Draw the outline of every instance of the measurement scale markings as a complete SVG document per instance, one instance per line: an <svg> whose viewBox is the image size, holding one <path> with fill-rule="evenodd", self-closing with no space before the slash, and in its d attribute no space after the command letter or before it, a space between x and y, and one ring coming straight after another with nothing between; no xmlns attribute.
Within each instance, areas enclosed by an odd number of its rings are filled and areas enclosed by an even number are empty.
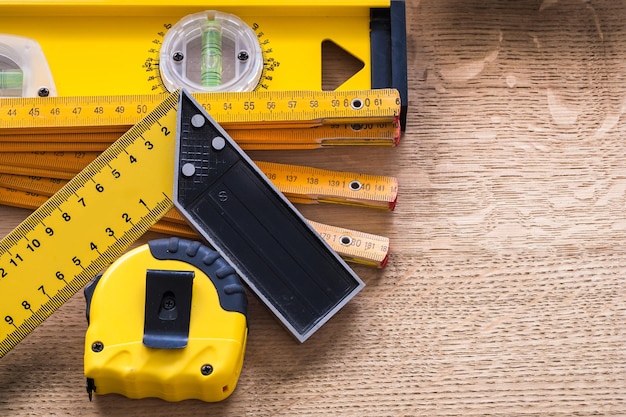
<svg viewBox="0 0 626 417"><path fill-rule="evenodd" d="M315 222L308 220L319 234L326 240L333 249L345 259L352 262L380 268L384 267L389 247L389 239L385 237ZM150 229L154 231L198 240L198 234L190 228L179 212L172 208ZM4 194L6 188L0 187L0 203L31 209L35 209L40 206L47 200L45 196L15 192L10 193L19 196L10 200ZM364 236L361 240L351 240L350 244L342 244L340 239L344 236L352 237L357 236ZM117 239L115 232L111 238ZM365 252L359 248L366 248Z"/></svg>
<svg viewBox="0 0 626 417"><path fill-rule="evenodd" d="M26 335L88 282L103 268L116 258L172 207L172 201L158 190L152 194L142 192L142 169L154 175L150 166L149 150L136 138L143 133L151 131L157 120L168 115L168 111L158 110L144 123L140 123L132 132L125 136L63 187L6 237L0 241L0 289L5 298L0 314L5 319L0 324L0 335L7 334L0 342L0 356L4 355ZM160 108L170 108L174 117L177 98L174 94ZM116 166L122 174L117 178L106 171L106 166ZM127 148L137 155L135 161L127 157L119 158ZM131 182L133 175L139 184L118 181L126 174ZM151 211L141 205L142 198L154 207ZM107 230L119 229L113 241ZM158 131L150 134L155 138L168 136ZM162 151L168 159L168 146L161 146ZM135 164L141 171L132 172ZM141 199L136 203L136 198L141 195Z"/></svg>
<svg viewBox="0 0 626 417"><path fill-rule="evenodd" d="M0 335L7 335L0 340L0 356L5 354L40 323L135 241L172 207L172 200L157 187L156 191L143 186L146 176L153 183L170 190L173 178L168 177L173 171L172 146L163 146L163 140L173 140L175 135L167 126L175 126L177 95L172 95L153 112L91 163L0 242L0 290L5 296L5 302L1 308ZM152 166L172 159L172 167ZM38 258L50 260L50 264L37 262ZM163 177L154 177L160 172ZM167 118L167 123L159 123Z"/></svg>
<svg viewBox="0 0 626 417"><path fill-rule="evenodd" d="M324 202L338 204L345 204L378 208L393 210L396 203L398 186L397 179L393 177L328 170L305 166L254 161L277 188L295 202L304 203ZM47 188L40 186L32 179L26 180L25 176L35 177L50 176L62 180L71 179L88 161L97 158L97 153L80 154L80 160L71 154L60 156L50 154L30 153L29 158L21 157L20 164L27 167L39 164L37 169L28 170L24 168L19 170L0 166L0 172L16 172L22 175L21 179L0 174L0 186L11 187L41 193L55 189L55 183L49 183ZM10 162L8 155L0 153L0 159Z"/></svg>
<svg viewBox="0 0 626 417"><path fill-rule="evenodd" d="M269 128L291 126L317 126L322 124L394 122L398 120L400 112L400 100L398 91L390 89L342 92L325 92L303 91L227 93L201 93L193 95L223 128L250 128L251 123L256 128ZM1 100L4 116L0 121L0 135L15 133L14 129L41 133L40 128L46 128L50 131L70 131L78 127L88 127L91 132L96 128L111 129L117 126L132 126L163 100L164 95L150 95L90 97L5 98Z"/></svg>
<svg viewBox="0 0 626 417"><path fill-rule="evenodd" d="M401 135L399 125L392 123L375 124L367 123L352 124L326 125L300 129L296 128L248 129L229 129L227 133L245 150L296 149L312 149L331 146L398 146ZM0 140L3 152L102 152L126 131L120 128L118 133L105 132L97 133L74 133L58 134L54 133L2 135L0 130Z"/></svg>

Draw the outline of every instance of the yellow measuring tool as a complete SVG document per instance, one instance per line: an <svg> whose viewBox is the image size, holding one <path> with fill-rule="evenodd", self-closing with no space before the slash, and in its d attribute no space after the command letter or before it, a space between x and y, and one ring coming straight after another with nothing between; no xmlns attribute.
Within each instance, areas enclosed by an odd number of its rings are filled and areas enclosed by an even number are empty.
<svg viewBox="0 0 626 417"><path fill-rule="evenodd" d="M173 187L174 160L171 156L175 146L168 133L167 126L175 126L177 95L171 95L149 115L109 148L104 153L10 233L0 241L0 287L7 300L2 310L0 353L2 357L55 310L92 279L144 233L172 207L171 191ZM146 187L142 178L150 178L150 183L161 186Z"/></svg>
<svg viewBox="0 0 626 417"><path fill-rule="evenodd" d="M215 120L226 129L237 129L289 127L303 128L342 123L393 123L400 117L400 100L398 91L391 89L372 90L330 91L325 92L305 90L211 93L198 93L193 95L204 109L214 115ZM84 132L91 133L98 131L111 132L124 132L159 104L166 96L154 94L149 95L97 96L85 96L30 98L1 98L2 116L0 120L1 136L18 133Z"/></svg>
<svg viewBox="0 0 626 417"><path fill-rule="evenodd" d="M245 150L282 150L315 149L320 147L365 145L376 146L394 146L399 143L401 135L399 124L395 122L389 123L358 123L325 125L308 128L272 128L244 130L240 129L229 129L230 136ZM19 134L0 136L3 151L12 152L39 151L81 151L85 152L102 151L119 137L122 132L103 132L99 133L77 133L73 134L63 133Z"/></svg>
<svg viewBox="0 0 626 417"><path fill-rule="evenodd" d="M398 183L396 178L386 176L327 170L305 166L256 161L256 165L261 169L280 191L286 195L292 202L307 204L317 202L344 204L393 210L397 201ZM60 152L55 153L37 152L28 153L24 152L0 152L0 186L11 187L43 194L53 186L60 187L60 181L52 182L35 181L33 177L63 180L70 179L97 157L99 153L74 152L70 153ZM1 175L4 174L16 174L18 170L23 172L21 176Z"/></svg>
<svg viewBox="0 0 626 417"><path fill-rule="evenodd" d="M40 152L46 148L38 148L36 154L0 152L0 172L26 176L49 177L55 173L58 178L69 179L117 136L116 130L122 131L131 123L135 123L143 113L155 107L158 95L110 97L73 97L0 99L8 118L0 120L0 140L5 146L8 140L23 139L20 146L45 138L58 141L54 145L64 144L71 148L77 146L72 138L79 136L90 142L80 142L81 146L97 144L96 148L87 152L69 152L50 155ZM357 122L362 129L369 130L375 125L368 123L373 118L395 120L400 110L397 91L391 90L371 90L373 91L303 92L272 92L196 94L203 106L215 110L218 119L232 122L230 132L247 133L242 127L249 124L236 122L239 116L255 124L271 119L280 128L252 130L270 135L277 132L293 133L294 129L285 127L296 124L310 126L318 125L323 128L337 129L336 125L325 124L344 118ZM290 188L296 186L307 193L300 193L299 202L312 201L341 201L393 209L397 191L394 179L378 176L368 176L360 189L357 182L362 175L318 170L314 175L294 175L293 167L284 167L290 173L268 172ZM43 199L32 194L51 195L40 188L26 188L22 178L17 184L14 177L6 186L27 191L22 193L5 190L2 194L4 203L32 208ZM365 251L365 255L353 253L358 247L331 243L336 251L347 259L368 264L383 265L387 255L385 250ZM183 233L187 236L194 235L184 226L161 222L154 229L170 233ZM367 247L388 248L387 238L364 234L368 238ZM344 237L329 226L328 235ZM297 183L305 180L312 182L305 188ZM74 133L95 129L101 133ZM260 141L262 149L269 149L268 144ZM299 197L291 191L290 196L294 199ZM58 188L61 184L54 182L50 184ZM281 114L281 108L290 110ZM29 123L39 126L31 129Z"/></svg>
<svg viewBox="0 0 626 417"><path fill-rule="evenodd" d="M193 91L190 87L197 85L209 88L201 79L201 24L206 20L222 22L222 43L218 61L221 65L220 83L226 85L241 77L243 85L253 89L265 90L322 89L323 75L328 71L323 60L325 54L334 51L349 64L351 71L333 81L332 89L363 89L387 87L399 88L403 80L406 85L406 36L403 1L377 0L290 0L250 0L235 2L219 0L184 0L173 3L161 0L106 0L95 2L75 0L43 1L17 1L0 4L0 26L3 33L21 37L37 43L41 57L30 57L32 63L49 66L53 84L45 87L61 96L80 95L140 94L166 91L169 79L179 77L183 87ZM405 73L388 81L385 76L392 71ZM27 84L30 75L26 69L22 74ZM200 21L196 24L196 15L206 13ZM224 14L216 17L214 11Z"/></svg>
<svg viewBox="0 0 626 417"><path fill-rule="evenodd" d="M0 241L0 290L5 298L0 313L0 356L4 355L46 318L164 216L173 206L171 194L173 189L174 156L178 94L172 94L161 104L65 185L14 230ZM143 184L147 177L151 186Z"/></svg>
<svg viewBox="0 0 626 417"><path fill-rule="evenodd" d="M228 264L218 253L196 241L172 238L154 240L125 254L87 286L84 291L87 305L87 317L89 325L85 339L84 369L87 380L87 390L90 401L93 394L117 393L132 398L155 397L170 401L179 401L192 398L207 401L220 401L231 395L236 386L243 364L248 333L246 292L239 278Z"/></svg>
<svg viewBox="0 0 626 417"><path fill-rule="evenodd" d="M226 128L243 149L310 149L325 146L352 145L398 145L401 133L398 121L401 110L399 92L391 89L379 90L323 92L309 91L252 92L246 93L199 93L195 95L205 109L215 115L215 119ZM137 95L131 96L50 97L46 98L1 98L0 139L5 150L23 151L29 148L38 151L67 149L101 151L160 102L162 95Z"/></svg>
<svg viewBox="0 0 626 417"><path fill-rule="evenodd" d="M341 257L350 262L377 268L384 268L388 260L390 239L383 236L308 220L312 226ZM42 185L47 189L52 189L52 191L44 191L40 193L14 188L10 188L0 185L0 204L34 210L44 204L48 198L62 186L58 180L28 177L28 181L37 182L30 190ZM189 227L177 211L171 210L149 230L157 232L193 239L198 239L198 234ZM0 181L8 180L6 175L0 177ZM17 180L22 185L21 178Z"/></svg>

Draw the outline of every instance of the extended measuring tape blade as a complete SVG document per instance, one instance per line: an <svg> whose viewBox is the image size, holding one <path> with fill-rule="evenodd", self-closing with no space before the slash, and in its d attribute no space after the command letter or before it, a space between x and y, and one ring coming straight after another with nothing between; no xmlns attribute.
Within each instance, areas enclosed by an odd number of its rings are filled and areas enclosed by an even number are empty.
<svg viewBox="0 0 626 417"><path fill-rule="evenodd" d="M231 263L241 277L298 341L303 342L363 288L364 283L326 243L229 136L186 91L181 91L178 115L174 204L195 229Z"/></svg>
<svg viewBox="0 0 626 417"><path fill-rule="evenodd" d="M140 122L117 141L27 218L16 228L0 241L0 290L3 300L0 310L0 358L8 352L105 267L118 257L164 215L172 208L171 191L173 184L175 133L169 126L175 126L178 94L174 92Z"/></svg>

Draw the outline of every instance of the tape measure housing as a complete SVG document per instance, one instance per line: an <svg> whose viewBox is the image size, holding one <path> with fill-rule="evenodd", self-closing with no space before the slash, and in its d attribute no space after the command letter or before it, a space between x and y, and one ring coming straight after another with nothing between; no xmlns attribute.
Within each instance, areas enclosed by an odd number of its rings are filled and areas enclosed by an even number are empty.
<svg viewBox="0 0 626 417"><path fill-rule="evenodd" d="M85 341L84 367L89 387L98 394L116 393L132 398L156 397L169 401L196 399L212 402L222 400L231 395L237 383L243 363L248 331L246 318L247 304L245 291L233 268L216 252L197 242L172 238L152 241L127 253L111 265L101 276L85 288L89 324Z"/></svg>

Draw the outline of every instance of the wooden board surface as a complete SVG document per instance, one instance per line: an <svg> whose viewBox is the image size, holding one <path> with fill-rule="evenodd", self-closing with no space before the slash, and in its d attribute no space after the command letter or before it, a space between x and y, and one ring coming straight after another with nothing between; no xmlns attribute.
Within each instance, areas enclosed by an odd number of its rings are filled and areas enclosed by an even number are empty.
<svg viewBox="0 0 626 417"><path fill-rule="evenodd" d="M497 0L408 0L407 4L410 98L407 131L398 149L328 149L311 152L254 153L254 158L398 176L401 194L395 213L343 207L308 206L301 209L311 219L390 236L393 254L385 270L354 267L368 285L351 303L302 346L293 341L256 299L250 298L250 339L243 371L236 391L226 402L211 404L194 401L172 404L154 399L137 401L114 395L87 399L82 368L83 343L86 326L83 297L79 293L0 362L0 416L8 416L388 416L523 416L626 415L626 157L626 25L626 4L617 1ZM29 214L27 210L0 207L0 237L5 235Z"/></svg>

